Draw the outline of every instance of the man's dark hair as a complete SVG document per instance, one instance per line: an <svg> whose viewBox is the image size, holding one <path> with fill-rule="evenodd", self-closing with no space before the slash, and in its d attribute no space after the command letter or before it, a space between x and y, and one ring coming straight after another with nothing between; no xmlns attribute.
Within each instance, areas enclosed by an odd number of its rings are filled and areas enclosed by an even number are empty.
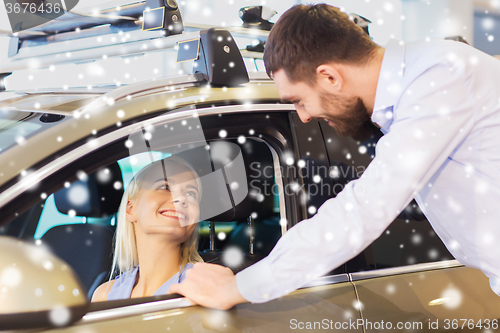
<svg viewBox="0 0 500 333"><path fill-rule="evenodd" d="M348 15L337 8L326 4L318 4L316 5L297 5L292 7L284 13L271 30L265 46L264 59L267 74L271 77L273 72L283 69L292 82L304 81L312 85L316 82L315 75L316 68L320 65L333 62L347 64L364 64L369 60L374 51L378 47L364 31L351 20Z"/></svg>

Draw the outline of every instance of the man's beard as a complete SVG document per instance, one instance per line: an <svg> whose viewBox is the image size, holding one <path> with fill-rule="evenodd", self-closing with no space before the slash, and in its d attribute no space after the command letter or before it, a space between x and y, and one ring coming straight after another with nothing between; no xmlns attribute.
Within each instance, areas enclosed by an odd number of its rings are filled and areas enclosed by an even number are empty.
<svg viewBox="0 0 500 333"><path fill-rule="evenodd" d="M352 137L355 139L360 138L365 136L364 132L368 122L373 126L371 123L370 116L360 97L356 97L345 99L340 99L334 95L326 92L320 92L321 106L324 111L336 110L340 110L337 115L326 118L339 136L342 137Z"/></svg>

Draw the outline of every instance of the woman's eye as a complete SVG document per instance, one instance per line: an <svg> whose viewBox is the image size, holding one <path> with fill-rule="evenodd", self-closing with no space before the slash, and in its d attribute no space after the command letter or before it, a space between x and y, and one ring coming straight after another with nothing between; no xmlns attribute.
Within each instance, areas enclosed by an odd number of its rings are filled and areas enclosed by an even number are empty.
<svg viewBox="0 0 500 333"><path fill-rule="evenodd" d="M193 191L190 191L185 194L193 197L193 198L197 198L197 194Z"/></svg>
<svg viewBox="0 0 500 333"><path fill-rule="evenodd" d="M160 184L157 188L157 189L168 190L169 190L169 186L166 184L162 184L161 186Z"/></svg>

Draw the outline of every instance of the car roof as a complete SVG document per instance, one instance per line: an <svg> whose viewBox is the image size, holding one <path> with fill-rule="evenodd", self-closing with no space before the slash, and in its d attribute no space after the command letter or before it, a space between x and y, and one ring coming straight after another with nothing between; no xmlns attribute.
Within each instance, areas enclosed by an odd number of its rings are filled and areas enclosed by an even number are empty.
<svg viewBox="0 0 500 333"><path fill-rule="evenodd" d="M230 104L245 105L259 103L279 103L279 96L276 86L264 73L250 74L251 79L249 83L235 87L212 87L203 80L201 75L184 75L173 78L166 78L129 85L114 89L96 89L90 93L80 89L54 90L27 93L19 92L17 97L0 101L0 110L7 110L30 114L36 117L46 114L64 116L64 121L48 126L34 135L25 139L22 143L0 152L0 186L62 149L85 139L97 138L103 134L117 128L117 123L126 123L138 118L144 119L159 113L191 114L195 110L207 108L209 112L218 113L212 106Z"/></svg>

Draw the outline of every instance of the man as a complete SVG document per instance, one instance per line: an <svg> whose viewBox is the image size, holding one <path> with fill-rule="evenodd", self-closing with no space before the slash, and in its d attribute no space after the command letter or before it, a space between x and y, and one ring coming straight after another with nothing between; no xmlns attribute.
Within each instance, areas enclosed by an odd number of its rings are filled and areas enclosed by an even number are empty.
<svg viewBox="0 0 500 333"><path fill-rule="evenodd" d="M323 275L356 255L377 238L414 197L437 233L450 251L460 262L480 269L489 277L492 290L500 294L500 246L494 239L500 232L496 209L500 198L500 61L469 46L452 41L437 41L406 44L391 40L385 50L373 43L365 33L336 8L324 4L312 6L298 5L287 11L274 26L268 39L264 56L267 72L274 79L282 99L293 102L302 121L307 122L313 118L326 119L341 135L353 135L369 117L385 134L377 144L376 156L360 178L350 182L338 196L325 202L314 217L297 224L282 237L268 257L234 276L229 269L214 265L196 264L182 284L173 286L170 291L183 294L196 303L211 307L226 309L246 300L257 303L280 297L302 286L312 279Z"/></svg>

